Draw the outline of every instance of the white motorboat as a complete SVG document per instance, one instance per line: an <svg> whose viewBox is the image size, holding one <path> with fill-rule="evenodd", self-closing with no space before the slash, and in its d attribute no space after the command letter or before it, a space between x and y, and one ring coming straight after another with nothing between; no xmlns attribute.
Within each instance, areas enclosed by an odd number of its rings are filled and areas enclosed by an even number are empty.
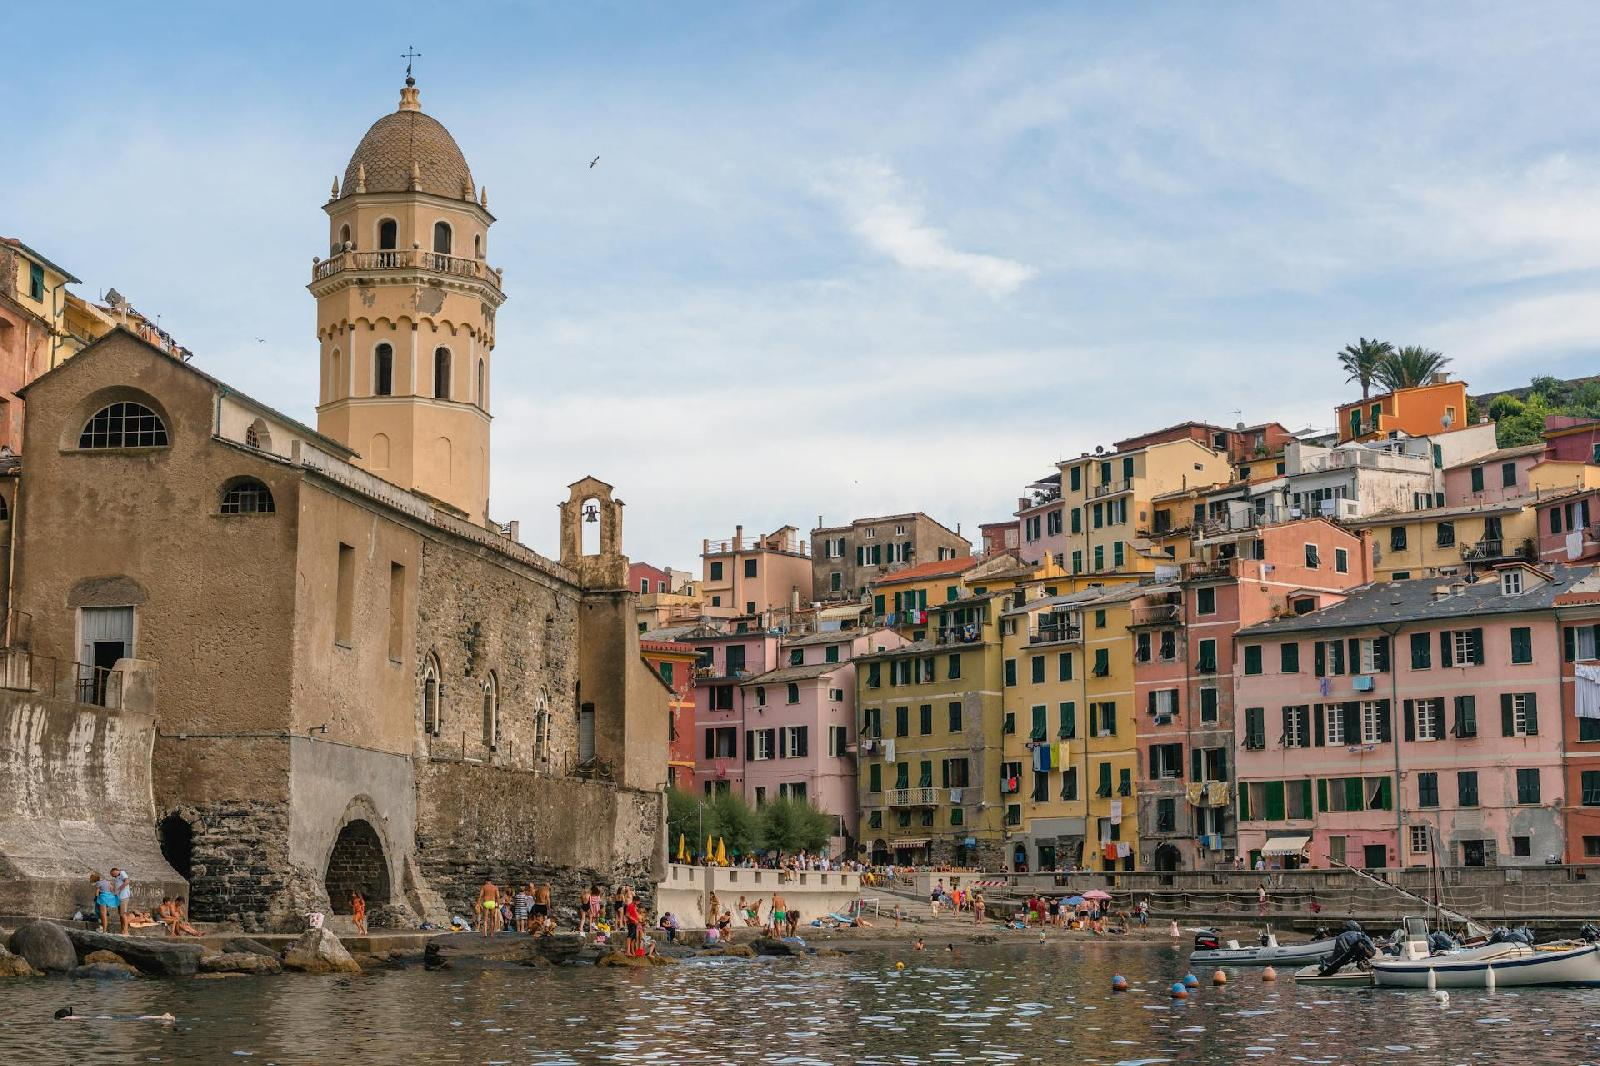
<svg viewBox="0 0 1600 1066"><path fill-rule="evenodd" d="M1441 989L1518 987L1564 985L1600 987L1600 944L1571 941L1535 946L1520 942L1501 942L1436 954L1430 953L1425 921L1414 918L1406 920L1406 939L1398 957L1373 959L1370 964L1373 981L1379 987Z"/></svg>
<svg viewBox="0 0 1600 1066"><path fill-rule="evenodd" d="M1191 965L1231 966L1302 966L1320 961L1332 952L1335 941L1330 938L1297 944L1279 944L1274 933L1264 933L1258 945L1243 946L1236 940L1221 941L1215 931L1203 930L1195 936L1195 946L1189 960Z"/></svg>

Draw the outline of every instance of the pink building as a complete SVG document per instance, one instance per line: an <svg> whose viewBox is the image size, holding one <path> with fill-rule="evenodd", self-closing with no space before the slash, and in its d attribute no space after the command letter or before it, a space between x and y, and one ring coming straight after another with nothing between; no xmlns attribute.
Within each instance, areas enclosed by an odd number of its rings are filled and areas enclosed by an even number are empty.
<svg viewBox="0 0 1600 1066"><path fill-rule="evenodd" d="M1443 483L1446 507L1468 506L1483 503L1497 503L1533 494L1528 480L1530 471L1544 457L1545 445L1541 443L1498 450L1443 470Z"/></svg>
<svg viewBox="0 0 1600 1066"><path fill-rule="evenodd" d="M775 668L742 681L745 728L744 794L755 806L777 797L807 800L837 819L831 850L852 854L857 836L855 674L854 657L867 652L900 647L904 639L889 629L865 630L857 629L814 633L782 640Z"/></svg>
<svg viewBox="0 0 1600 1066"><path fill-rule="evenodd" d="M1240 628L1297 611L1308 612L1338 601L1344 591L1369 580L1368 558L1361 538L1324 519L1314 518L1278 525L1247 528L1197 538L1198 560L1184 566L1181 584L1157 586L1132 605L1130 628L1134 638L1134 706L1143 710L1137 719L1139 828L1146 865L1158 870L1194 869L1231 861L1236 850L1230 786L1235 733L1234 638Z"/></svg>
<svg viewBox="0 0 1600 1066"><path fill-rule="evenodd" d="M765 631L724 633L709 629L701 629L675 638L693 645L697 653L694 690L696 745L695 778L707 796L716 791L745 791L745 738L747 714L745 681L776 666L778 635Z"/></svg>
<svg viewBox="0 0 1600 1066"><path fill-rule="evenodd" d="M1538 558L1542 563L1592 561L1600 557L1600 501L1600 489L1576 489L1554 495L1540 502L1536 508Z"/></svg>
<svg viewBox="0 0 1600 1066"><path fill-rule="evenodd" d="M1573 416L1546 416L1544 429L1547 457L1554 460L1584 463L1600 463L1600 420Z"/></svg>
<svg viewBox="0 0 1600 1066"><path fill-rule="evenodd" d="M1399 581L1355 589L1343 602L1305 615L1286 617L1244 629L1237 635L1238 847L1248 858L1326 866L1340 863L1371 868L1426 864L1436 842L1441 865L1538 865L1564 852L1561 692L1562 647L1552 607L1556 597L1589 572L1589 568L1537 568L1518 562L1474 582Z"/></svg>
<svg viewBox="0 0 1600 1066"><path fill-rule="evenodd" d="M641 595L671 592L671 576L669 572L646 563L632 562L628 569L628 579L630 587Z"/></svg>
<svg viewBox="0 0 1600 1066"><path fill-rule="evenodd" d="M1015 546L1021 559L1029 564L1051 559L1061 566L1066 543L1063 527L1064 513L1061 497L1061 476L1059 471L1027 486L1029 495L1018 499L1018 508L1015 513L1020 534L1020 543Z"/></svg>

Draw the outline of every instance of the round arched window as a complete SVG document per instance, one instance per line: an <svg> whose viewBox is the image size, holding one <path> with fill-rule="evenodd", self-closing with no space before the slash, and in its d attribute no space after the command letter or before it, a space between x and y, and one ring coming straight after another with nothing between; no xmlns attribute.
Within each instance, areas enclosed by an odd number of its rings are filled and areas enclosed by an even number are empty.
<svg viewBox="0 0 1600 1066"><path fill-rule="evenodd" d="M270 488L258 479L245 477L237 479L228 483L223 492L219 510L223 514L249 514L272 513L276 510Z"/></svg>
<svg viewBox="0 0 1600 1066"><path fill-rule="evenodd" d="M96 412L86 423L79 436L78 447L82 449L101 449L163 447L169 444L167 430L161 417L145 405L131 401L120 401L108 405Z"/></svg>

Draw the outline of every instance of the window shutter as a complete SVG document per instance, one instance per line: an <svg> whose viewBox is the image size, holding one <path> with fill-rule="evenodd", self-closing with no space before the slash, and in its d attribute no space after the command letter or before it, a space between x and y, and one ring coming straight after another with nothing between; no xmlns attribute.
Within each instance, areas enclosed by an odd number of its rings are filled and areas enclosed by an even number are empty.
<svg viewBox="0 0 1600 1066"><path fill-rule="evenodd" d="M1238 792L1238 809L1239 813L1238 817L1241 822L1249 821L1251 817L1249 801L1249 787L1241 783Z"/></svg>
<svg viewBox="0 0 1600 1066"><path fill-rule="evenodd" d="M1294 712L1294 708L1290 706L1286 706L1281 709L1282 725L1282 732L1280 741L1284 747L1290 746L1289 741L1289 737L1292 730L1292 720Z"/></svg>
<svg viewBox="0 0 1600 1066"><path fill-rule="evenodd" d="M1391 715L1392 709L1390 700L1385 699L1378 702L1378 742L1387 743L1392 741L1392 730Z"/></svg>
<svg viewBox="0 0 1600 1066"><path fill-rule="evenodd" d="M1576 627L1563 627L1563 645L1564 661L1573 662L1576 658Z"/></svg>
<svg viewBox="0 0 1600 1066"><path fill-rule="evenodd" d="M755 734L755 730L748 730L746 733L746 745L745 749L747 759L752 758L756 749L754 740Z"/></svg>
<svg viewBox="0 0 1600 1066"><path fill-rule="evenodd" d="M1317 810L1325 813L1328 809L1328 791L1327 780L1320 777L1317 781Z"/></svg>
<svg viewBox="0 0 1600 1066"><path fill-rule="evenodd" d="M1380 780L1376 798L1375 807L1382 810L1391 810L1393 805L1391 799L1391 779L1386 776Z"/></svg>
<svg viewBox="0 0 1600 1066"><path fill-rule="evenodd" d="M1102 727L1105 734L1114 736L1116 733L1115 702L1106 702L1102 708Z"/></svg>
<svg viewBox="0 0 1600 1066"><path fill-rule="evenodd" d="M1439 635L1441 667L1448 668L1453 666L1453 646L1451 630L1443 630Z"/></svg>
<svg viewBox="0 0 1600 1066"><path fill-rule="evenodd" d="M1202 754L1200 748L1191 749L1191 779L1197 781L1201 780L1203 772L1202 759Z"/></svg>
<svg viewBox="0 0 1600 1066"><path fill-rule="evenodd" d="M714 730L708 729L705 733L705 757L712 760L715 757Z"/></svg>
<svg viewBox="0 0 1600 1066"><path fill-rule="evenodd" d="M1348 650L1347 664L1349 673L1354 674L1360 673L1361 662L1360 651L1360 640L1356 638L1349 638L1347 642ZM1335 671L1340 674L1345 671Z"/></svg>
<svg viewBox="0 0 1600 1066"><path fill-rule="evenodd" d="M1470 636L1469 644L1472 664L1477 665L1484 665L1483 631L1480 627L1469 630Z"/></svg>
<svg viewBox="0 0 1600 1066"><path fill-rule="evenodd" d="M1375 667L1377 672L1382 673L1388 672L1390 668L1390 637L1382 636L1375 641Z"/></svg>
<svg viewBox="0 0 1600 1066"><path fill-rule="evenodd" d="M1537 708L1536 694L1531 692L1525 694L1525 709L1526 733L1531 736L1538 734Z"/></svg>
<svg viewBox="0 0 1600 1066"><path fill-rule="evenodd" d="M1088 706L1088 737L1099 736L1098 723L1098 703L1091 702Z"/></svg>
<svg viewBox="0 0 1600 1066"><path fill-rule="evenodd" d="M1217 749L1217 761L1218 780L1228 780L1227 747Z"/></svg>
<svg viewBox="0 0 1600 1066"><path fill-rule="evenodd" d="M1314 670L1315 676L1320 677L1326 676L1326 650L1324 642L1317 640L1314 644Z"/></svg>
<svg viewBox="0 0 1600 1066"><path fill-rule="evenodd" d="M1319 747L1325 746L1325 713L1323 704L1316 703L1313 710L1314 717L1313 721L1314 727L1312 741L1313 745Z"/></svg>
<svg viewBox="0 0 1600 1066"><path fill-rule="evenodd" d="M1158 754L1162 746L1160 745L1152 745L1149 750L1149 777L1154 780L1159 778L1159 763Z"/></svg>
<svg viewBox="0 0 1600 1066"><path fill-rule="evenodd" d="M1429 664L1429 639L1427 633L1413 633L1410 637L1411 659L1411 669L1416 670L1427 669Z"/></svg>
<svg viewBox="0 0 1600 1066"><path fill-rule="evenodd" d="M1514 711L1511 693L1501 693L1502 736L1509 737L1514 735Z"/></svg>
<svg viewBox="0 0 1600 1066"><path fill-rule="evenodd" d="M1302 802L1301 809L1309 816L1312 811L1312 784L1309 778L1298 782Z"/></svg>
<svg viewBox="0 0 1600 1066"><path fill-rule="evenodd" d="M1154 715L1156 711L1156 693L1153 689L1148 692L1148 713Z"/></svg>
<svg viewBox="0 0 1600 1066"><path fill-rule="evenodd" d="M1344 741L1345 745L1359 744L1361 736L1361 718L1359 702L1351 701L1343 704L1344 722Z"/></svg>
<svg viewBox="0 0 1600 1066"><path fill-rule="evenodd" d="M1414 700L1408 699L1403 701L1403 711L1404 721L1403 725L1404 739L1408 742L1415 741L1415 727Z"/></svg>
<svg viewBox="0 0 1600 1066"><path fill-rule="evenodd" d="M1475 706L1475 695L1464 695L1456 697L1456 716L1455 731L1458 738L1476 736Z"/></svg>
<svg viewBox="0 0 1600 1066"><path fill-rule="evenodd" d="M1346 674L1345 649L1344 642L1336 640L1331 642L1332 660L1330 672L1335 675Z"/></svg>

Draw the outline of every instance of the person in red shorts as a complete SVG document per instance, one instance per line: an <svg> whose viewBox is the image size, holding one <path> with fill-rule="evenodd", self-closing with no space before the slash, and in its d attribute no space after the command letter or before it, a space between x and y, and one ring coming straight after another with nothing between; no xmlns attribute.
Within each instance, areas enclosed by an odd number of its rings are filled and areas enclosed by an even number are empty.
<svg viewBox="0 0 1600 1066"><path fill-rule="evenodd" d="M624 911L627 927L627 938L625 949L629 955L644 955L642 927L642 916L632 889L625 889L626 901Z"/></svg>

